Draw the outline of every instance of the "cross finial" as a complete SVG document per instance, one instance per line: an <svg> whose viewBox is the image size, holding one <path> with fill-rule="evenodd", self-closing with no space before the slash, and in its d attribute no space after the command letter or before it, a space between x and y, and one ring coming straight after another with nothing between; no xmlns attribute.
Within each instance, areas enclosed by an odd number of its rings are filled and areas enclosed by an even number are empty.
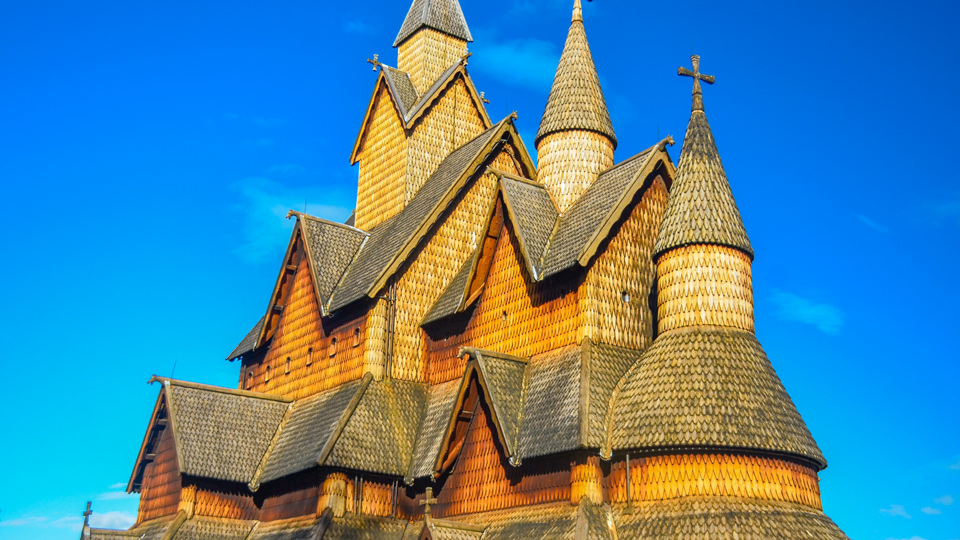
<svg viewBox="0 0 960 540"><path fill-rule="evenodd" d="M431 513L431 504L435 504L438 502L436 498L433 497L433 491L432 487L427 487L426 490L424 499L419 502L419 505L424 506L424 515L429 517Z"/></svg>
<svg viewBox="0 0 960 540"><path fill-rule="evenodd" d="M90 526L89 525L89 519L90 515L92 515L91 505L91 501L87 501L85 510L82 514L84 518L84 527Z"/></svg>
<svg viewBox="0 0 960 540"><path fill-rule="evenodd" d="M376 72L377 68L382 64L379 61L379 55L374 53L372 61L371 59L367 59L366 62L372 64L372 70Z"/></svg>
<svg viewBox="0 0 960 540"><path fill-rule="evenodd" d="M693 102L692 111L704 111L702 96L702 91L700 83L701 80L712 85L715 81L715 77L711 75L702 75L699 70L700 57L697 55L692 55L691 58L693 68L693 72L683 67L678 67L678 75L691 77L694 79L693 96Z"/></svg>

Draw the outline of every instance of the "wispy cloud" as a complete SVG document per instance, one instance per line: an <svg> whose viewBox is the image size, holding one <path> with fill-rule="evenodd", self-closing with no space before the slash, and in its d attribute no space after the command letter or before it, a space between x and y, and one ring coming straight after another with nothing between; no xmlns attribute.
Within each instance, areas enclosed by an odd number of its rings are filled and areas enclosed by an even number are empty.
<svg viewBox="0 0 960 540"><path fill-rule="evenodd" d="M75 516L62 517L54 519L46 516L27 516L25 517L2 521L0 521L0 527L26 527L47 529L52 528L67 528L75 530L79 530L82 524L82 518Z"/></svg>
<svg viewBox="0 0 960 540"><path fill-rule="evenodd" d="M922 507L921 512L928 515L938 515L942 513L941 509L933 508L928 506L923 508Z"/></svg>
<svg viewBox="0 0 960 540"><path fill-rule="evenodd" d="M46 524L48 520L47 517L33 516L0 521L0 526L10 527L31 526Z"/></svg>
<svg viewBox="0 0 960 540"><path fill-rule="evenodd" d="M103 513L93 513L90 518L90 524L92 527L112 529L128 529L135 523L136 517L130 513L119 511L112 511Z"/></svg>
<svg viewBox="0 0 960 540"><path fill-rule="evenodd" d="M138 496L135 494L129 494L124 491L111 491L99 495L97 499L101 501L120 500L132 499Z"/></svg>
<svg viewBox="0 0 960 540"><path fill-rule="evenodd" d="M948 506L953 504L954 500L951 495L945 495L945 496L935 499L934 503L941 505Z"/></svg>
<svg viewBox="0 0 960 540"><path fill-rule="evenodd" d="M112 484L109 488L114 490L119 489L126 488L128 483L124 482L119 482L114 484Z"/></svg>
<svg viewBox="0 0 960 540"><path fill-rule="evenodd" d="M349 216L351 209L343 206L322 203L331 200L330 192L321 186L296 189L288 187L268 178L247 178L235 186L239 193L239 201L235 208L241 215L240 231L243 236L238 252L242 258L252 263L260 263L271 257L278 257L287 243L294 222L285 218L290 209L304 210L304 202L308 202L307 213L330 220L342 222Z"/></svg>
<svg viewBox="0 0 960 540"><path fill-rule="evenodd" d="M787 292L774 289L772 299L777 308L777 313L782 319L812 325L827 334L835 335L839 333L844 321L844 314L838 307L825 303L821 303Z"/></svg>
<svg viewBox="0 0 960 540"><path fill-rule="evenodd" d="M904 538L900 539L891 537L886 539L887 540L926 540L925 538L917 536L913 536L909 538Z"/></svg>
<svg viewBox="0 0 960 540"><path fill-rule="evenodd" d="M960 462L957 462L957 463L950 465L948 468L952 470L960 470Z"/></svg>
<svg viewBox="0 0 960 540"><path fill-rule="evenodd" d="M353 20L345 23L343 27L343 32L350 34L367 35L372 34L375 30L374 26L363 21Z"/></svg>
<svg viewBox="0 0 960 540"><path fill-rule="evenodd" d="M864 225L876 231L881 233L885 233L890 232L888 228L874 220L864 215L860 214L853 214L855 218L859 221Z"/></svg>
<svg viewBox="0 0 960 540"><path fill-rule="evenodd" d="M497 79L504 83L546 93L550 89L560 56L560 50L553 42L531 38L527 39L477 41L476 54L469 65L477 71Z"/></svg>
<svg viewBox="0 0 960 540"><path fill-rule="evenodd" d="M904 506L900 505L892 505L888 508L879 510L882 514L894 517L901 517L909 519L912 517L906 510Z"/></svg>

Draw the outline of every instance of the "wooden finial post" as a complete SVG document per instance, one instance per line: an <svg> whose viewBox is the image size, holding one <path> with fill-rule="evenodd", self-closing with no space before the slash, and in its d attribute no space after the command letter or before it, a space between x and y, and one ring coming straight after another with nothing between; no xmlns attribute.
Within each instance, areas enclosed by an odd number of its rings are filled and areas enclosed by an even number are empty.
<svg viewBox="0 0 960 540"><path fill-rule="evenodd" d="M84 518L83 526L88 528L89 524L89 518L92 514L91 505L91 501L87 501L85 510L82 514Z"/></svg>
<svg viewBox="0 0 960 540"><path fill-rule="evenodd" d="M485 97L485 92L480 92L480 99L484 104L488 104L491 102L486 98Z"/></svg>
<svg viewBox="0 0 960 540"><path fill-rule="evenodd" d="M433 491L432 487L427 487L426 490L424 499L419 502L419 506L424 506L424 513L425 517L429 517L431 513L431 504L435 504L439 501L433 497Z"/></svg>
<svg viewBox="0 0 960 540"><path fill-rule="evenodd" d="M371 59L367 59L366 62L372 64L372 71L376 71L377 69L381 64L379 61L379 55L374 53L372 61Z"/></svg>
<svg viewBox="0 0 960 540"><path fill-rule="evenodd" d="M473 56L473 52L467 52L466 54L461 57L461 62L463 66L467 66L469 58Z"/></svg>
<svg viewBox="0 0 960 540"><path fill-rule="evenodd" d="M694 79L693 96L693 105L692 110L697 111L703 111L702 92L700 82L701 80L711 85L715 83L715 77L711 75L702 75L699 70L700 57L697 55L691 55L693 71L683 67L678 67L678 75L691 77Z"/></svg>

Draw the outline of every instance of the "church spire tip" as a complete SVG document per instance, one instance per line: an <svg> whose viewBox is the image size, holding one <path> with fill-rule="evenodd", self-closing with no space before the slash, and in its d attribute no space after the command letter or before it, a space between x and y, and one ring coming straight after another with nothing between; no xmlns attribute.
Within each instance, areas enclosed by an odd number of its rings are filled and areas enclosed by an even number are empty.
<svg viewBox="0 0 960 540"><path fill-rule="evenodd" d="M574 0L574 6L573 11L572 22L583 22L581 0Z"/></svg>
<svg viewBox="0 0 960 540"><path fill-rule="evenodd" d="M690 77L694 79L693 92L693 100L692 111L704 111L702 96L702 91L700 83L701 80L712 85L715 81L715 77L711 75L702 75L699 69L700 57L695 54L691 56L692 71L683 67L678 67L678 75Z"/></svg>

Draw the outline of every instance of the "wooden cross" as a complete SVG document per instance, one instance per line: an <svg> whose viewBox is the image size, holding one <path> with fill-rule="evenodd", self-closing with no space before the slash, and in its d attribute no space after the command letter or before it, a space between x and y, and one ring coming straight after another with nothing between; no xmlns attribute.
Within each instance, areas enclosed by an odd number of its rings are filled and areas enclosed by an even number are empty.
<svg viewBox="0 0 960 540"><path fill-rule="evenodd" d="M86 505L86 509L82 514L84 518L84 527L88 526L89 520L89 516L92 515L91 505L91 501L87 501Z"/></svg>
<svg viewBox="0 0 960 540"><path fill-rule="evenodd" d="M374 53L372 61L371 59L367 59L366 62L372 64L372 71L376 71L377 69L381 64L379 61L379 55Z"/></svg>
<svg viewBox="0 0 960 540"><path fill-rule="evenodd" d="M431 504L435 504L439 501L433 497L433 491L432 487L427 487L424 499L419 502L419 506L424 506L424 515L429 517L431 513Z"/></svg>
<svg viewBox="0 0 960 540"><path fill-rule="evenodd" d="M691 58L693 69L692 71L683 67L678 67L678 75L691 77L694 79L693 96L693 111L699 110L703 111L702 91L700 83L701 80L711 85L715 83L715 77L711 75L702 75L699 70L700 57L697 55L692 55Z"/></svg>

